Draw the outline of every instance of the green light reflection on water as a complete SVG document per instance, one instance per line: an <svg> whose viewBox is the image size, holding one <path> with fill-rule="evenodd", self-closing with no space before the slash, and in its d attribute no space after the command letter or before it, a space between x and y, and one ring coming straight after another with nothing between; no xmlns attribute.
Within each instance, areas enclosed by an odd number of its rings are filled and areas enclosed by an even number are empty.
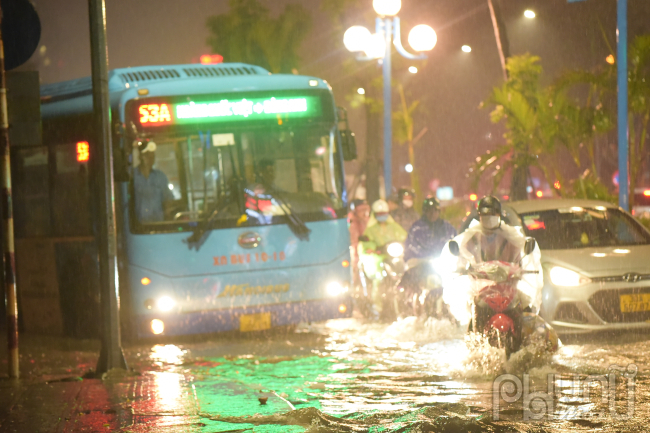
<svg viewBox="0 0 650 433"><path fill-rule="evenodd" d="M335 392L340 392L346 389L345 383L341 383L341 374L353 379L356 375L369 372L366 362L356 361L345 361L331 357L310 356L295 358L262 358L244 357L235 359L217 358L209 358L217 365L209 368L193 370L197 380L194 382L198 401L201 407L201 412L212 417L237 417L241 422L236 423L238 429L252 428L253 424L246 423L243 417L255 415L270 415L288 412L290 408L286 401L294 405L296 409L311 407L321 410L321 399ZM303 432L303 428L298 426L274 425L255 426L254 432ZM210 429L227 430L232 427L234 423L204 419ZM263 406L259 401L260 396L269 398Z"/></svg>

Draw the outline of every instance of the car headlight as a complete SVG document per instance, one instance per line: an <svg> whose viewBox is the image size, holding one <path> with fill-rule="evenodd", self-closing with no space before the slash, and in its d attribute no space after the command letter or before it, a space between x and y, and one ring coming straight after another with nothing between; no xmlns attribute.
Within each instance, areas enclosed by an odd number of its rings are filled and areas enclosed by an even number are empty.
<svg viewBox="0 0 650 433"><path fill-rule="evenodd" d="M348 291L348 287L344 286L337 282L330 282L327 286L327 291L330 296L337 296L342 294Z"/></svg>
<svg viewBox="0 0 650 433"><path fill-rule="evenodd" d="M172 310L176 303L172 298L167 296L164 296L158 299L156 304L159 310L166 312Z"/></svg>
<svg viewBox="0 0 650 433"><path fill-rule="evenodd" d="M590 279L581 275L574 271L559 266L555 266L550 269L549 275L552 283L557 286L570 287L574 287L589 283Z"/></svg>
<svg viewBox="0 0 650 433"><path fill-rule="evenodd" d="M400 243L395 242L390 244L387 247L387 253L392 257L397 258L395 257L399 257L404 253L404 249L403 247Z"/></svg>

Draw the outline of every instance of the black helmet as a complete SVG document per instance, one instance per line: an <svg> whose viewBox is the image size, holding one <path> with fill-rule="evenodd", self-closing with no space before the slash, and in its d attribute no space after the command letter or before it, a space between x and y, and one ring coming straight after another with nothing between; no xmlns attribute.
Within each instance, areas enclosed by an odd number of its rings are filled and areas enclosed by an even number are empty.
<svg viewBox="0 0 650 433"><path fill-rule="evenodd" d="M410 195L413 197L415 197L415 192L413 189L405 187L403 187L399 189L397 194L399 198L399 200L402 200L406 195Z"/></svg>
<svg viewBox="0 0 650 433"><path fill-rule="evenodd" d="M428 196L423 202L422 208L422 212L425 213L430 209L439 209L440 207L440 202L437 198L432 196Z"/></svg>
<svg viewBox="0 0 650 433"><path fill-rule="evenodd" d="M365 204L367 204L367 201L363 199L354 199L350 204L350 209L351 211L355 211L358 206Z"/></svg>
<svg viewBox="0 0 650 433"><path fill-rule="evenodd" d="M492 196L486 196L479 201L477 207L477 211L479 216L501 216L501 203L496 197Z"/></svg>

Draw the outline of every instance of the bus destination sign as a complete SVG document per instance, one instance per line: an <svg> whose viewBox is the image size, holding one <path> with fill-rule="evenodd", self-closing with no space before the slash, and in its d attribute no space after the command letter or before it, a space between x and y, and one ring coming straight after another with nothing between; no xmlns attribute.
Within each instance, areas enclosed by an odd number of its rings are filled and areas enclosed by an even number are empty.
<svg viewBox="0 0 650 433"><path fill-rule="evenodd" d="M226 122L248 120L260 120L280 118L287 116L298 118L315 117L320 116L322 111L320 98L315 96L276 98L275 97L265 98L222 99L217 101L186 102L176 103L171 102L143 103L138 106L139 121L142 126L153 126L178 125L209 122Z"/></svg>

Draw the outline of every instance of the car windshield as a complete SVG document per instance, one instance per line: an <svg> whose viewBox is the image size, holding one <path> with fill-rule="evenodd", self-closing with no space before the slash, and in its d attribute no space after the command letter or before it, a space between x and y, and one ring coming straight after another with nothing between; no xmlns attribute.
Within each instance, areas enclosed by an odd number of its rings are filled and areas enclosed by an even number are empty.
<svg viewBox="0 0 650 433"><path fill-rule="evenodd" d="M336 129L322 124L276 128L259 127L223 128L210 131L201 131L179 136L154 136L133 150L133 185L132 216L142 225L151 229L190 230L199 221L210 218L215 227L228 227L283 223L287 213L292 213L307 221L337 218L343 211L340 158L336 144ZM143 151L151 140L156 146L149 146L149 152Z"/></svg>
<svg viewBox="0 0 650 433"><path fill-rule="evenodd" d="M623 212L617 209L601 207L590 208L586 207L573 207L565 209L561 209L521 214L524 229L527 235L535 238L541 249L574 249L592 247L611 247L650 244L650 235L632 218Z"/></svg>

